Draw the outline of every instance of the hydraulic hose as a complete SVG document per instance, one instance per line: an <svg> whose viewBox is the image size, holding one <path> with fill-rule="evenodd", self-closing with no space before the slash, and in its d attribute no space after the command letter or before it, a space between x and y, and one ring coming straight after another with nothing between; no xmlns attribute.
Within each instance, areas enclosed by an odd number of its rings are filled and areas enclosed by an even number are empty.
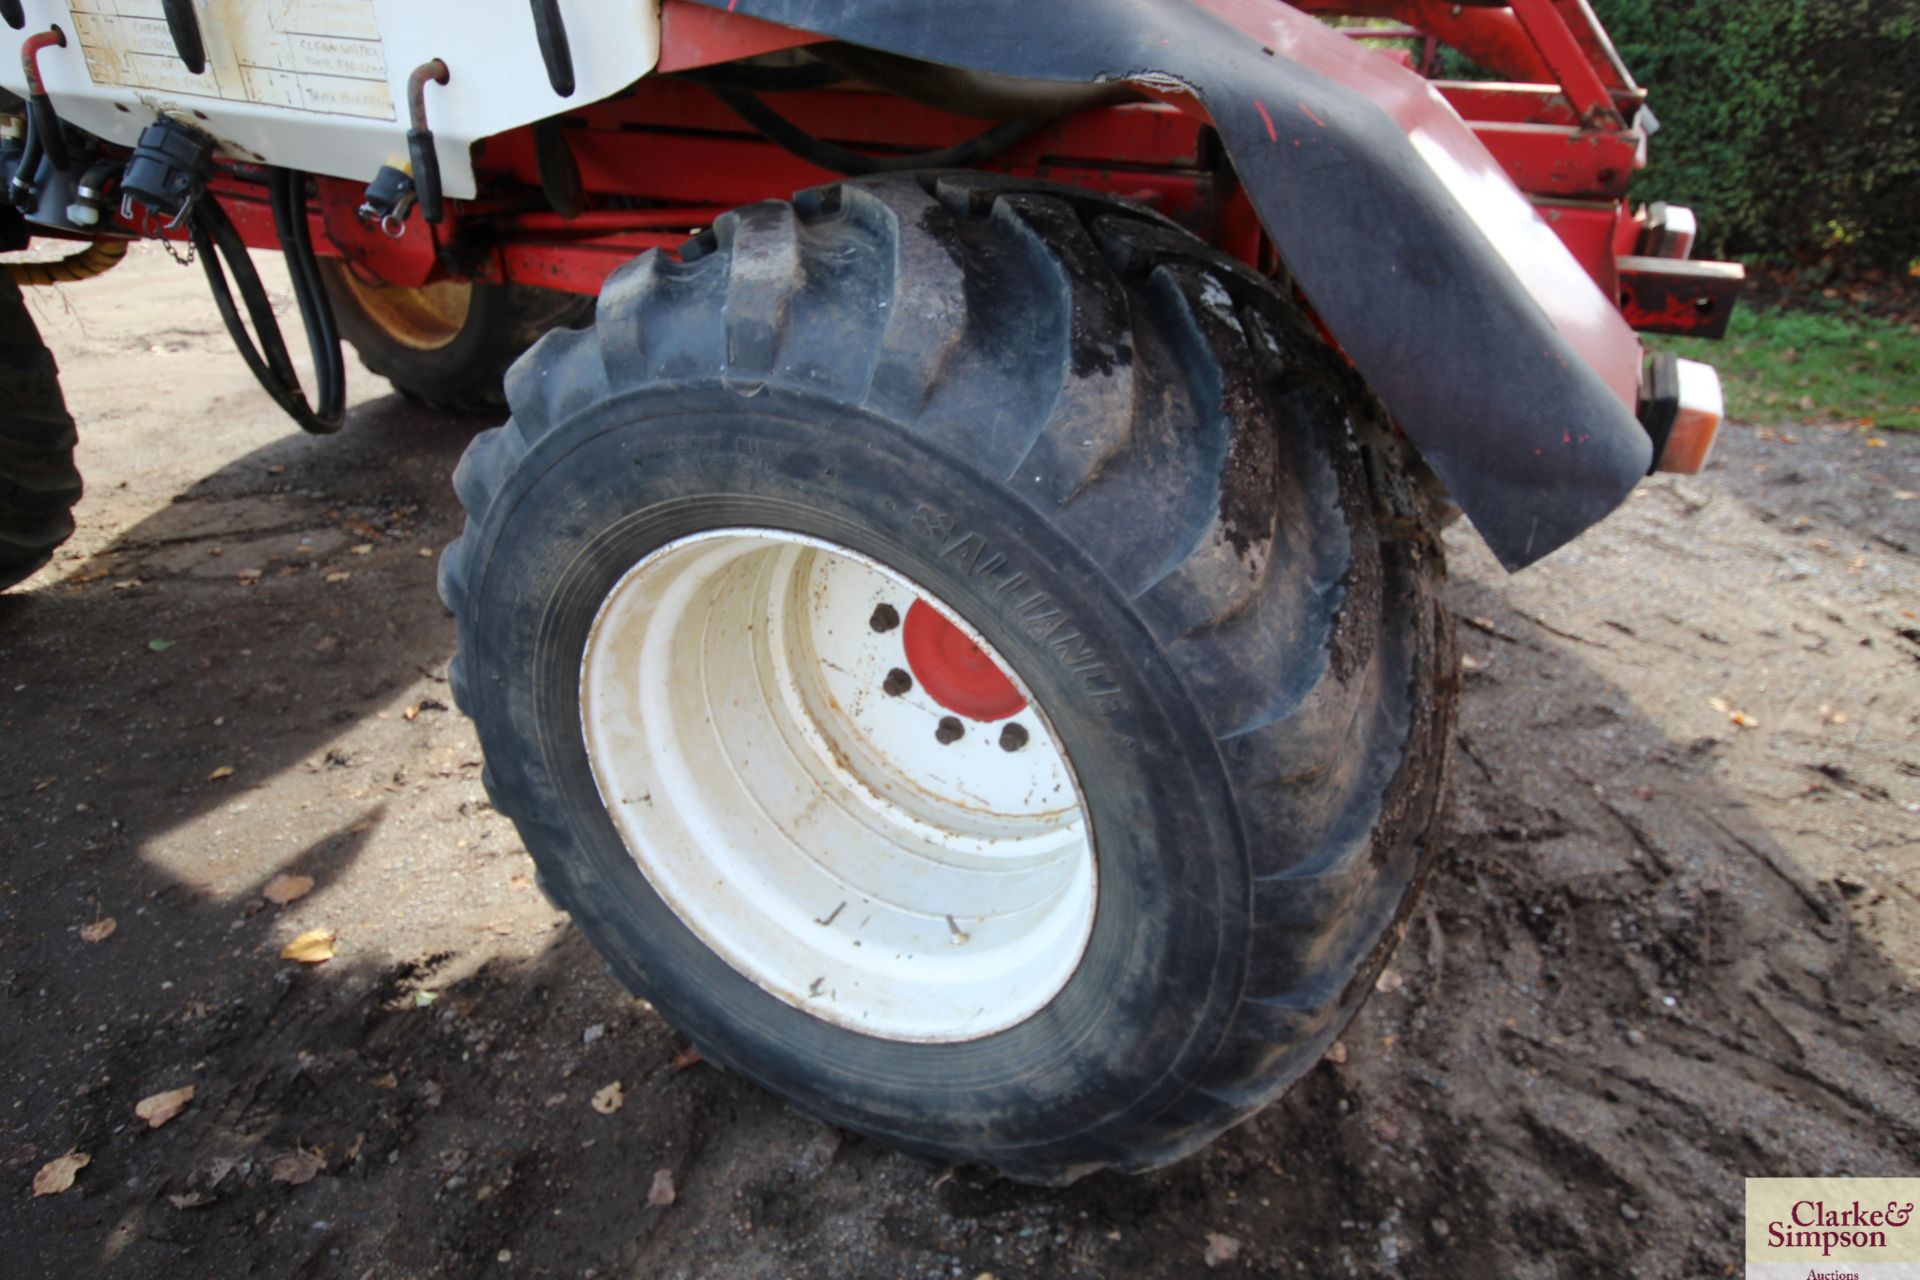
<svg viewBox="0 0 1920 1280"><path fill-rule="evenodd" d="M307 230L304 174L271 167L267 172L268 192L296 297L309 334L319 388L319 407L312 407L300 385L265 288L239 234L215 197L202 198L194 204L189 223L190 236L205 270L217 308L246 365L269 396L305 430L321 435L337 431L344 422L345 375L338 334L318 273ZM233 296L236 287L253 328L250 335Z"/></svg>
<svg viewBox="0 0 1920 1280"><path fill-rule="evenodd" d="M844 81L848 75L838 68L818 61L799 65L774 67L745 64L723 64L674 73L673 78L712 88L724 88L749 92L775 92L819 89Z"/></svg>
<svg viewBox="0 0 1920 1280"><path fill-rule="evenodd" d="M77 252L57 260L33 262L9 262L5 264L8 275L16 285L24 287L73 283L100 275L120 264L127 254L130 241L117 239L98 241L87 245Z"/></svg>
<svg viewBox="0 0 1920 1280"><path fill-rule="evenodd" d="M30 204L35 193L33 179L39 168L43 155L41 143L34 129L31 116L29 116L23 143L23 149L7 195L8 202L17 207L24 208Z"/></svg>
<svg viewBox="0 0 1920 1280"><path fill-rule="evenodd" d="M38 66L38 56L42 50L52 47L65 48L68 42L64 31L56 26L27 38L22 44L21 59L28 90L27 107L29 141L37 139L56 169L66 169L69 158L64 130L46 90Z"/></svg>
<svg viewBox="0 0 1920 1280"><path fill-rule="evenodd" d="M878 156L845 148L809 134L766 105L752 93L713 85L710 90L741 118L768 139L799 158L815 166L852 177L928 168L962 168L977 164L1028 137L1047 122L1038 119L1007 121L948 148L897 155Z"/></svg>
<svg viewBox="0 0 1920 1280"><path fill-rule="evenodd" d="M344 420L346 375L340 337L311 243L306 194L306 174L277 167L268 171L269 190L276 226L294 283L296 298L307 329L321 399L316 415L328 431L337 430Z"/></svg>

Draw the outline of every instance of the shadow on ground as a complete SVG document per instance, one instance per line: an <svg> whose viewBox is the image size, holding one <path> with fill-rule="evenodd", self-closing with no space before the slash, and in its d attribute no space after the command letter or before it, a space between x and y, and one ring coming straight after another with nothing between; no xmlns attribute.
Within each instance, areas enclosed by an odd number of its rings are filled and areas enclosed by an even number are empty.
<svg viewBox="0 0 1920 1280"><path fill-rule="evenodd" d="M581 1276L1192 1276L1210 1245L1223 1273L1538 1276L1731 1275L1741 1262L1741 1176L1793 1173L1911 1174L1920 1139L1915 980L1855 924L1859 904L1811 873L1723 783L1717 737L1674 738L1593 662L1586 642L1547 630L1475 556L1451 590L1470 655L1454 799L1440 870L1377 994L1334 1052L1282 1103L1191 1161L1149 1178L1094 1177L1066 1190L1026 1189L974 1168L932 1168L796 1117L756 1089L698 1062L647 1005L618 993L587 947L524 886L529 866L480 793L471 734L441 703L453 629L432 591L433 558L457 526L445 478L467 434L425 431L420 411L388 399L363 408L338 441L283 441L232 463L58 583L0 605L0 663L9 681L0 719L0 900L7 1132L0 1144L0 1250L12 1275ZM32 1170L72 1147L92 1156L72 1192L29 1201ZM313 926L340 933L340 956L312 969L279 960L284 939ZM140 1097L188 1082L199 1092L181 1117L151 1132L133 1116ZM284 909L262 904L262 887L282 871L312 875L317 889ZM119 928L97 945L75 931L108 914ZM624 1102L606 1115L589 1100L617 1081ZM674 1201L648 1202L663 1169Z"/></svg>

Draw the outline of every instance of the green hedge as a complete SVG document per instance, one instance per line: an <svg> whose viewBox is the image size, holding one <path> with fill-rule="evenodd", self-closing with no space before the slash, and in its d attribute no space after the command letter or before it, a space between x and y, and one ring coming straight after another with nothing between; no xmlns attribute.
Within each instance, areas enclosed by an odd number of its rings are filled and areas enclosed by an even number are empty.
<svg viewBox="0 0 1920 1280"><path fill-rule="evenodd" d="M1706 251L1765 255L1820 252L1842 244L1864 260L1902 266L1920 256L1920 4L1913 0L1594 0L1594 5L1661 122L1647 169L1636 178L1636 198L1674 200L1698 211Z"/></svg>

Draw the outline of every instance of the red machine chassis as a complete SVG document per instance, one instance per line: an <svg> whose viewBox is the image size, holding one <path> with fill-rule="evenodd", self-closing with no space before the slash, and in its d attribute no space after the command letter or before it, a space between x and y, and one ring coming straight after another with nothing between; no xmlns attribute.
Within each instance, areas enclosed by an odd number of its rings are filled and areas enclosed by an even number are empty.
<svg viewBox="0 0 1920 1280"><path fill-rule="evenodd" d="M763 138L706 89L670 74L815 42L811 34L676 0L665 0L660 66L626 94L567 113L556 122L585 194L584 208L571 218L554 212L542 195L534 126L489 139L475 157L482 195L471 201L450 200L438 226L414 216L397 237L359 219L362 188L351 181L318 177L311 238L320 256L344 258L366 277L405 287L451 278L523 283L593 295L615 267L650 248L673 250L727 209L836 178ZM1644 99L1582 0L1511 0L1511 7L1494 9L1423 0L1297 0L1309 12L1383 19L1399 26L1347 29L1361 39L1426 38L1451 45L1513 82L1436 82L1437 87L1635 329L1714 336L1725 330L1739 275L1684 261L1626 203L1627 180L1643 161L1645 136L1637 124ZM1256 267L1270 266L1271 247L1213 138L1206 112L1194 97L1167 91L1159 99L1087 110L1052 122L985 166L1141 200ZM983 130L984 123L853 84L763 95L771 107L813 136L880 155L951 147ZM258 169L225 162L210 186L252 248L280 247ZM1380 55L1408 59L1404 50L1387 46Z"/></svg>

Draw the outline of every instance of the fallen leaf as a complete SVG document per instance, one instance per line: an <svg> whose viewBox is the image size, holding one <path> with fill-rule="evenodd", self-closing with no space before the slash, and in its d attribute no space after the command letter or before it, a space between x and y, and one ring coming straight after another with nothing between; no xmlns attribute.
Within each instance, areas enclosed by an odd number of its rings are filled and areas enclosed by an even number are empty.
<svg viewBox="0 0 1920 1280"><path fill-rule="evenodd" d="M677 1072L685 1070L704 1061L698 1048L690 1047L675 1055L671 1060L671 1069Z"/></svg>
<svg viewBox="0 0 1920 1280"><path fill-rule="evenodd" d="M157 653L163 653L174 647L175 642L161 638L155 638L148 641L147 648L151 651Z"/></svg>
<svg viewBox="0 0 1920 1280"><path fill-rule="evenodd" d="M1484 660L1469 654L1461 654L1459 661L1460 668L1464 671L1471 672L1485 670L1489 664Z"/></svg>
<svg viewBox="0 0 1920 1280"><path fill-rule="evenodd" d="M351 571L331 571L324 576L327 583L340 583L348 581L352 576Z"/></svg>
<svg viewBox="0 0 1920 1280"><path fill-rule="evenodd" d="M1336 1040L1329 1047L1324 1056L1326 1060L1336 1065L1344 1065L1348 1060L1349 1055L1347 1047L1343 1041Z"/></svg>
<svg viewBox="0 0 1920 1280"><path fill-rule="evenodd" d="M260 579L263 575L263 571L258 568L250 568L239 571L237 575L238 579L244 582L254 581Z"/></svg>
<svg viewBox="0 0 1920 1280"><path fill-rule="evenodd" d="M428 547L422 547L418 549L418 555L423 558L431 558L434 554L432 549Z"/></svg>
<svg viewBox="0 0 1920 1280"><path fill-rule="evenodd" d="M232 776L235 772L234 766L223 765L215 768L207 775L207 782L218 781Z"/></svg>
<svg viewBox="0 0 1920 1280"><path fill-rule="evenodd" d="M315 652L327 652L337 648L340 642L339 637L332 635L322 637L313 647Z"/></svg>
<svg viewBox="0 0 1920 1280"><path fill-rule="evenodd" d="M281 464L273 464L266 468L267 473L271 475L278 475L282 474L286 471L286 467Z"/></svg>
<svg viewBox="0 0 1920 1280"><path fill-rule="evenodd" d="M114 933L117 927L117 921L112 917L107 917L81 927L78 931L81 941L92 944L103 941Z"/></svg>
<svg viewBox="0 0 1920 1280"><path fill-rule="evenodd" d="M1237 1238L1218 1232L1208 1232L1206 1239L1206 1244L1203 1254L1203 1260L1209 1268L1216 1268L1232 1262L1238 1258L1243 1247L1242 1242Z"/></svg>
<svg viewBox="0 0 1920 1280"><path fill-rule="evenodd" d="M380 1076L374 1078L368 1082L372 1087L389 1090L396 1089L398 1085L398 1079L394 1072L390 1071Z"/></svg>
<svg viewBox="0 0 1920 1280"><path fill-rule="evenodd" d="M617 1080L596 1092L591 1099L591 1106L600 1114L609 1115L619 1110L624 1105L625 1093Z"/></svg>
<svg viewBox="0 0 1920 1280"><path fill-rule="evenodd" d="M135 1109L137 1116L146 1122L150 1129L157 1129L176 1117L195 1096L196 1088L192 1084L183 1087L151 1095L138 1103Z"/></svg>
<svg viewBox="0 0 1920 1280"><path fill-rule="evenodd" d="M311 876L282 873L272 878L263 888L262 895L267 901L276 905L284 906L305 896L315 887L315 881Z"/></svg>
<svg viewBox="0 0 1920 1280"><path fill-rule="evenodd" d="M78 1171L88 1165L92 1159L89 1155L73 1150L48 1162L39 1169L32 1182L32 1198L63 1193L72 1186Z"/></svg>
<svg viewBox="0 0 1920 1280"><path fill-rule="evenodd" d="M172 1194L167 1197L170 1204L177 1210L186 1210L202 1206L212 1202L215 1197L199 1192L193 1192L184 1194Z"/></svg>
<svg viewBox="0 0 1920 1280"><path fill-rule="evenodd" d="M250 1157L231 1156L214 1158L207 1167L207 1186L216 1187L231 1173L237 1168L241 1171L241 1176L244 1177L251 1172L252 1164Z"/></svg>
<svg viewBox="0 0 1920 1280"><path fill-rule="evenodd" d="M1375 983L1375 990L1384 994L1390 994L1401 989L1404 984L1403 980L1397 972L1391 969L1387 969L1382 971Z"/></svg>
<svg viewBox="0 0 1920 1280"><path fill-rule="evenodd" d="M336 936L334 931L326 929L314 929L301 934L285 946L280 954L280 958L306 964L319 964L331 959L335 953L334 944Z"/></svg>
<svg viewBox="0 0 1920 1280"><path fill-rule="evenodd" d="M1731 704L1724 698L1718 696L1708 699L1708 704L1712 709L1725 714L1731 711Z"/></svg>
<svg viewBox="0 0 1920 1280"><path fill-rule="evenodd" d="M353 545L349 550L351 555L360 556L364 556L370 554L374 549L372 544L368 543Z"/></svg>
<svg viewBox="0 0 1920 1280"><path fill-rule="evenodd" d="M111 588L116 591L121 591L133 589L144 585L141 579L135 578L129 578L115 582Z"/></svg>
<svg viewBox="0 0 1920 1280"><path fill-rule="evenodd" d="M1887 442L1883 438L1875 436L1876 437L1869 437L1865 442L1866 447L1871 448L1885 448Z"/></svg>
<svg viewBox="0 0 1920 1280"><path fill-rule="evenodd" d="M410 706L403 711L403 719L409 722L415 721L420 711L419 705L415 704Z"/></svg>
<svg viewBox="0 0 1920 1280"><path fill-rule="evenodd" d="M416 1007L429 1007L438 999L438 993L428 990L420 990L415 992L414 1003Z"/></svg>
<svg viewBox="0 0 1920 1280"><path fill-rule="evenodd" d="M325 1159L319 1152L297 1146L294 1151L281 1155L270 1162L269 1169L274 1180L297 1186L309 1182L325 1168Z"/></svg>
<svg viewBox="0 0 1920 1280"><path fill-rule="evenodd" d="M674 1179L670 1170L663 1168L655 1171L647 1197L647 1203L652 1206L663 1207L671 1205L675 1202L677 1195Z"/></svg>

